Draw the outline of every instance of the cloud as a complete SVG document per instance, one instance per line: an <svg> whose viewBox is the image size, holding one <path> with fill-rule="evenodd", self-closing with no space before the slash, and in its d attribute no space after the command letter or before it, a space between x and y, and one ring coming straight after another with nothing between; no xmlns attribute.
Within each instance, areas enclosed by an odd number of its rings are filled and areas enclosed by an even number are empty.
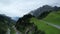
<svg viewBox="0 0 60 34"><path fill-rule="evenodd" d="M54 4L55 6L57 2L57 6L60 6L59 4L59 0L0 0L0 14L7 14L5 15L13 17L17 16L21 17L22 16L25 14L26 14L32 10L37 9L37 8L42 6L46 4L54 6Z"/></svg>

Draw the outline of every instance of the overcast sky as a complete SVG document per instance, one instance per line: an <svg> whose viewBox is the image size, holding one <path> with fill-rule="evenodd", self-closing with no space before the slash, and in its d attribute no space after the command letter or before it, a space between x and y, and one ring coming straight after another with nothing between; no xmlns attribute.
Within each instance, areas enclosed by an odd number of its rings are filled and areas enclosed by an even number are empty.
<svg viewBox="0 0 60 34"><path fill-rule="evenodd" d="M59 4L60 1L58 0L0 0L0 14L4 14L8 16L13 17L19 16L20 17L28 13L32 10L37 9L37 8L47 4L48 5L56 6L54 5L60 6L60 2Z"/></svg>

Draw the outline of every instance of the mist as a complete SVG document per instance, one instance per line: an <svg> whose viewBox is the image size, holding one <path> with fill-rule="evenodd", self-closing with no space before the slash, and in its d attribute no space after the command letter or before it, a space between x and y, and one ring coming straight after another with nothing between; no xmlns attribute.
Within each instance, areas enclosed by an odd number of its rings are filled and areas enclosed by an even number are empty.
<svg viewBox="0 0 60 34"><path fill-rule="evenodd" d="M33 10L34 10L44 5L56 6L60 6L60 2L59 4L60 1L58 0L0 0L0 14L4 14L11 17L17 17L15 16L20 17L21 17L26 14Z"/></svg>

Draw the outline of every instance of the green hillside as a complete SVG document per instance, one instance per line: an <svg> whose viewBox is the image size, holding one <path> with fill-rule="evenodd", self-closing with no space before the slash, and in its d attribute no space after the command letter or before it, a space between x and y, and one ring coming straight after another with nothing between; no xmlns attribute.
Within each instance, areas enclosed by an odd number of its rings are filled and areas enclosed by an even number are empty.
<svg viewBox="0 0 60 34"><path fill-rule="evenodd" d="M41 21L35 18L32 18L31 21L32 23L33 21L36 26L37 24L38 29L45 31L46 34L60 34L60 30L55 28L55 27L48 25L45 23L43 22L45 21Z"/></svg>
<svg viewBox="0 0 60 34"><path fill-rule="evenodd" d="M58 12L52 12L45 18L43 20L54 24L59 25L60 25L60 11L56 11Z"/></svg>
<svg viewBox="0 0 60 34"><path fill-rule="evenodd" d="M48 15L48 16L41 20L33 17L31 20L32 23L33 21L36 26L37 24L37 27L41 30L45 31L46 34L60 34L60 30L57 28L47 24L46 22L51 23L56 25L60 25L60 11L55 11L57 12L52 12L49 14Z"/></svg>

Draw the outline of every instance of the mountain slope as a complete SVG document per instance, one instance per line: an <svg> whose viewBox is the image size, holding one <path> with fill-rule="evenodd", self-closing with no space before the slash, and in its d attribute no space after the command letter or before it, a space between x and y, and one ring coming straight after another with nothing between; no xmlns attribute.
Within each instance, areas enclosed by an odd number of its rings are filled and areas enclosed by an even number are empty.
<svg viewBox="0 0 60 34"><path fill-rule="evenodd" d="M46 21L57 25L60 25L60 11L55 11L57 12L51 12L50 15L49 13L47 17L42 20Z"/></svg>
<svg viewBox="0 0 60 34"><path fill-rule="evenodd" d="M37 17L43 13L44 12L50 12L48 11L53 10L53 7L52 7L48 5L45 5L33 11L33 15L36 17Z"/></svg>
<svg viewBox="0 0 60 34"><path fill-rule="evenodd" d="M45 31L45 34L60 34L60 30L54 27L47 24L43 21L37 19L33 17L31 20L32 23L33 21L36 26L37 24L38 29Z"/></svg>

